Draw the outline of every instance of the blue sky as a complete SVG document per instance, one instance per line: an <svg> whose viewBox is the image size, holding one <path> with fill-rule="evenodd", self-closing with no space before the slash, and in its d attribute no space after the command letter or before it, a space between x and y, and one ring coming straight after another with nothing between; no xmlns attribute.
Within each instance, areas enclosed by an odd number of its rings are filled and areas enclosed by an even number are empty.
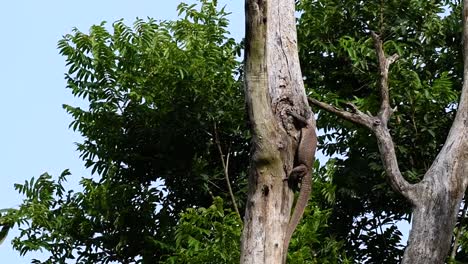
<svg viewBox="0 0 468 264"><path fill-rule="evenodd" d="M90 26L104 20L110 23L122 18L130 25L136 18L175 19L177 15L176 6L183 1L157 0L102 0L94 1L88 0L74 1L52 0L40 1L28 0L0 1L0 25L2 36L0 43L0 165L0 209L20 205L22 197L13 189L13 183L21 183L46 172L56 176L65 169L69 168L73 175L69 181L69 186L76 189L80 178L89 175L78 156L74 142L81 141L80 136L67 128L71 119L60 106L64 103L74 105L80 104L80 100L74 99L69 90L65 89L64 73L66 70L64 60L58 53L56 46L59 39L76 27L82 31L87 32ZM230 32L239 41L244 35L244 0L219 0L220 5L226 5L228 11L232 11ZM44 258L43 254L32 254L22 257L11 248L10 239L18 232L14 230L0 247L0 263L30 263L31 258ZM186 0L185 3L194 3L194 0Z"/></svg>

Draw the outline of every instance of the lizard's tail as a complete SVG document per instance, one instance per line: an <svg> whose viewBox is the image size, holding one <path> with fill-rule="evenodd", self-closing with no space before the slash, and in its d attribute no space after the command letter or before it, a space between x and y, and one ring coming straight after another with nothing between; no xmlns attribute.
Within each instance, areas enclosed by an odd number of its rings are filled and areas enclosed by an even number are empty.
<svg viewBox="0 0 468 264"><path fill-rule="evenodd" d="M284 256L283 263L286 263L287 253L292 235L300 221L303 215L309 199L311 193L312 187L312 177L309 172L308 174L304 176L302 180L298 200L297 198L296 204L294 208L294 211L289 222L286 233L284 243Z"/></svg>

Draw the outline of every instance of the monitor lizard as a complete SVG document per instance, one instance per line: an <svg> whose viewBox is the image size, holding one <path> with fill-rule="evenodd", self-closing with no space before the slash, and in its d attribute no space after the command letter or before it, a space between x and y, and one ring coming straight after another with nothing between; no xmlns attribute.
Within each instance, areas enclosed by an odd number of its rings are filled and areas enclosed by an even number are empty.
<svg viewBox="0 0 468 264"><path fill-rule="evenodd" d="M294 166L287 180L290 186L295 186L300 183L301 184L300 189L299 196L296 202L294 210L288 224L285 237L284 246L284 264L286 261L288 248L292 235L298 224L303 214L308 202L310 196L312 185L312 178L310 174L313 168L313 164L315 159L315 155L317 144L317 137L313 120L313 115L306 119L302 116L289 110L287 113L293 117L300 128L300 138L296 153Z"/></svg>

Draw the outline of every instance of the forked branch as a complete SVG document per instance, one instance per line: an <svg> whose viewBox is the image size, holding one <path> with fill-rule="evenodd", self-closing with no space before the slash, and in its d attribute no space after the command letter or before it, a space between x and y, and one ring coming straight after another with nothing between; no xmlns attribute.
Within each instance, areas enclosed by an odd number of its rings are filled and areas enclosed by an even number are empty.
<svg viewBox="0 0 468 264"><path fill-rule="evenodd" d="M319 107L344 119L360 125L362 125L373 131L376 136L382 160L386 173L390 180L391 186L397 191L406 197L411 201L412 197L410 190L411 186L403 177L399 169L393 141L387 126L389 120L392 114L395 110L391 108L390 103L388 79L389 66L398 59L398 55L396 54L386 58L383 48L383 44L381 39L376 33L372 32L372 38L374 39L378 62L379 80L381 103L379 113L375 116L361 112L355 105L351 103L346 104L350 111L344 110L309 97L309 103Z"/></svg>
<svg viewBox="0 0 468 264"><path fill-rule="evenodd" d="M387 124L390 117L392 113L392 110L390 106L390 102L388 80L388 74L390 65L398 59L398 54L394 54L390 57L386 57L383 48L383 43L379 36L375 32L371 32L372 37L374 41L375 48L377 55L379 74L380 87L381 99L381 106L378 115L382 123Z"/></svg>

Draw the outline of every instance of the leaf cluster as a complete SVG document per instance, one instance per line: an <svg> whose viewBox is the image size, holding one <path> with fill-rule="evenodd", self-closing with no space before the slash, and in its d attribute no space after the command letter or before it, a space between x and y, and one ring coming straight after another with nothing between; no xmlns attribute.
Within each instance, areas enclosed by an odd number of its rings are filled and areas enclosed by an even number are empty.
<svg viewBox="0 0 468 264"><path fill-rule="evenodd" d="M240 258L240 235L242 231L242 221L234 211L228 209L224 209L222 198L216 197L212 205L207 208L190 208L181 214L180 222L177 225L175 233L175 254L167 259L163 263L171 264L180 263L188 263L192 264L201 263L238 263Z"/></svg>

